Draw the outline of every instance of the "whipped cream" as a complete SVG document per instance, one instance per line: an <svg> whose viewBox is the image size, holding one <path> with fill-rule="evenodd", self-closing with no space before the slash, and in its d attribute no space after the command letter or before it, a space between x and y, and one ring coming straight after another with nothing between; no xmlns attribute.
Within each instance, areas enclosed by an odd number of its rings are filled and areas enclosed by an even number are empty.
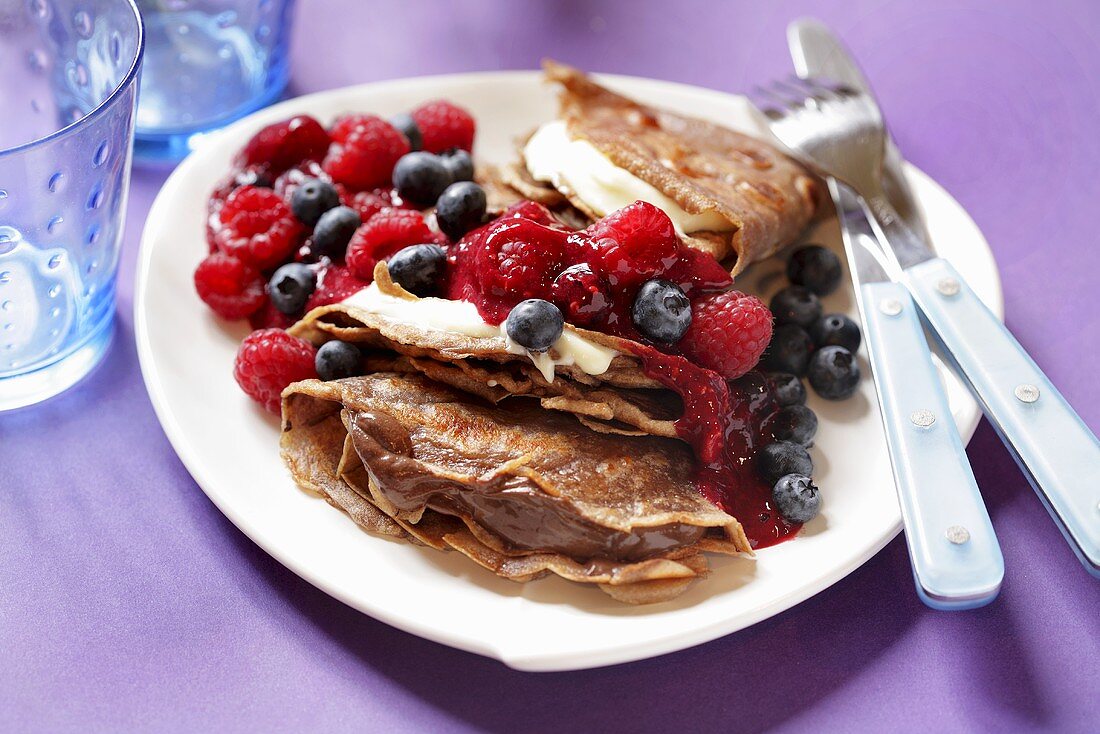
<svg viewBox="0 0 1100 734"><path fill-rule="evenodd" d="M344 304L384 316L394 321L428 329L479 338L503 337L507 351L513 354L526 354L548 382L554 381L556 365L575 366L587 374L598 375L605 373L619 351L595 343L567 328L547 352L531 352L508 337L504 323L496 326L484 322L473 303L432 297L413 300L402 299L382 292L375 282L343 300Z"/></svg>
<svg viewBox="0 0 1100 734"><path fill-rule="evenodd" d="M570 138L564 121L557 120L543 124L529 139L523 152L528 171L535 180L549 183L560 190L564 189L576 196L596 214L602 216L640 200L653 204L667 213L680 236L702 231L728 231L734 228L731 222L712 209L698 214L688 213L675 201L644 181L616 165L587 141Z"/></svg>

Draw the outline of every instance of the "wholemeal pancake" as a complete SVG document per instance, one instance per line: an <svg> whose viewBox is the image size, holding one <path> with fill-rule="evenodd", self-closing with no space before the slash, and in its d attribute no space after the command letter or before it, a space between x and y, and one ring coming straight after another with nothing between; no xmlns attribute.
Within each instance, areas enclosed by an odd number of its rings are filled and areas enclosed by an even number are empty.
<svg viewBox="0 0 1100 734"><path fill-rule="evenodd" d="M700 495L691 480L694 458L682 442L663 438L604 436L561 413L545 410L531 400L515 399L492 404L418 374L381 373L329 382L311 380L290 386L283 394L282 455L298 484L318 492L367 530L444 550L455 549L503 577L522 582L550 572L574 581L596 584L622 602L649 603L673 597L706 571L705 551L725 553L752 552L739 523Z"/></svg>
<svg viewBox="0 0 1100 734"><path fill-rule="evenodd" d="M643 105L602 87L576 69L549 60L543 64L548 79L561 85L560 114L572 139L584 139L615 164L665 194L691 215L714 211L730 223L730 231L692 233L686 243L709 252L722 262L729 262L734 275L751 263L768 257L795 240L813 217L820 196L818 183L805 168L765 142L706 121ZM578 208L585 210L585 203L563 191ZM522 180L514 175L506 180L514 189Z"/></svg>

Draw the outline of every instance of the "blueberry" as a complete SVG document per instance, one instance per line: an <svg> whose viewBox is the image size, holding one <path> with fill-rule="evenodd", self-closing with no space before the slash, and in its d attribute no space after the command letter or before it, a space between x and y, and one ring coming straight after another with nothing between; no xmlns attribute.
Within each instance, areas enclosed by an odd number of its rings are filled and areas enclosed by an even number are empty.
<svg viewBox="0 0 1100 734"><path fill-rule="evenodd" d="M475 170L472 158L468 151L458 148L453 148L442 153L443 163L451 173L454 181L472 181L474 178Z"/></svg>
<svg viewBox="0 0 1100 734"><path fill-rule="evenodd" d="M814 519L819 512L821 501L819 489L808 476L792 473L779 478L774 485L772 492L772 503L783 518L792 523L806 523Z"/></svg>
<svg viewBox="0 0 1100 734"><path fill-rule="evenodd" d="M830 400L840 400L850 397L854 392L860 380L860 370L856 359L850 351L840 346L827 346L815 352L810 362L808 378L811 385L820 397Z"/></svg>
<svg viewBox="0 0 1100 734"><path fill-rule="evenodd" d="M774 390L777 403L782 407L793 405L801 405L805 403L807 395L803 382L797 375L781 372L774 372L769 375Z"/></svg>
<svg viewBox="0 0 1100 734"><path fill-rule="evenodd" d="M333 340L325 343L318 349L315 358L315 366L319 379L326 381L346 378L362 374L362 355L359 349L353 344L337 340Z"/></svg>
<svg viewBox="0 0 1100 734"><path fill-rule="evenodd" d="M822 306L816 295L808 289L801 286L789 286L778 292L771 300L770 307L777 324L795 324L807 329L822 316Z"/></svg>
<svg viewBox="0 0 1100 734"><path fill-rule="evenodd" d="M857 350L861 342L861 333L857 324L850 318L842 314L826 314L815 322L810 328L809 333L816 346L820 348L826 346L841 346L852 352Z"/></svg>
<svg viewBox="0 0 1100 734"><path fill-rule="evenodd" d="M316 257L326 256L335 260L343 259L349 241L356 230L362 223L360 213L356 210L346 206L339 206L325 212L316 223L312 237L312 254Z"/></svg>
<svg viewBox="0 0 1100 734"><path fill-rule="evenodd" d="M671 344L679 341L691 324L692 317L691 304L681 288L667 280L653 279L643 284L636 295L631 311L634 325L643 336L656 342Z"/></svg>
<svg viewBox="0 0 1100 734"><path fill-rule="evenodd" d="M806 331L796 324L783 324L775 328L771 341L762 360L766 368L773 371L790 373L800 377L805 375L813 352L813 343Z"/></svg>
<svg viewBox="0 0 1100 734"><path fill-rule="evenodd" d="M806 288L819 296L825 296L835 291L841 280L842 272L840 260L833 252L819 245L809 245L796 250L792 255L787 266L787 276L792 283Z"/></svg>
<svg viewBox="0 0 1100 734"><path fill-rule="evenodd" d="M777 441L763 447L757 454L757 464L759 472L769 483L773 484L781 477L788 474L799 474L808 476L812 474L813 464L809 454L805 448L797 443L786 441Z"/></svg>
<svg viewBox="0 0 1100 734"><path fill-rule="evenodd" d="M470 230L480 225L486 214L487 204L486 192L478 184L468 181L460 181L447 187L439 197L436 206L436 217L440 230L453 241L457 241Z"/></svg>
<svg viewBox="0 0 1100 734"><path fill-rule="evenodd" d="M422 137L420 129L412 116L406 113L402 113L394 116L389 120L390 124L403 134L409 142L410 147L410 151L418 151L422 149Z"/></svg>
<svg viewBox="0 0 1100 734"><path fill-rule="evenodd" d="M331 183L317 178L307 178L294 191L291 196L291 208L296 218L308 226L315 225L324 213L339 205L339 196L337 191Z"/></svg>
<svg viewBox="0 0 1100 734"><path fill-rule="evenodd" d="M406 154L397 161L392 176L394 184L402 198L426 206L434 205L441 194L453 182L451 174L440 157L430 153L419 151Z"/></svg>
<svg viewBox="0 0 1100 734"><path fill-rule="evenodd" d="M563 333L564 321L561 311L553 304L543 299L528 299L514 306L506 319L506 330L509 337L518 344L532 351L540 352L549 349Z"/></svg>
<svg viewBox="0 0 1100 734"><path fill-rule="evenodd" d="M388 260L388 267L391 278L406 290L418 296L428 296L437 291L439 283L446 270L446 253L438 244L419 244L406 247L399 251Z"/></svg>
<svg viewBox="0 0 1100 734"><path fill-rule="evenodd" d="M300 313L309 297L313 292L316 286L316 276L312 269L303 263L289 263L278 268L271 277L267 286L268 295L275 308L286 315L294 315Z"/></svg>
<svg viewBox="0 0 1100 734"><path fill-rule="evenodd" d="M818 427L818 419L814 412L803 405L792 405L780 409L776 414L772 423L772 432L777 440L790 441L806 446L810 445Z"/></svg>

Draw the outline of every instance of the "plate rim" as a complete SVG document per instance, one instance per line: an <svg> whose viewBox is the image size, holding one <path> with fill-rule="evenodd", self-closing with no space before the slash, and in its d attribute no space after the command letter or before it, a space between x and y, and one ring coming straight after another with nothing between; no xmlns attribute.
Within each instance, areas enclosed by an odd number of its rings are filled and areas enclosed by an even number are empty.
<svg viewBox="0 0 1100 734"><path fill-rule="evenodd" d="M198 168L204 157L201 149L184 160L169 176L151 204L143 227L134 283L133 310L135 339L142 378L158 420L175 453L203 493L234 526L262 550L311 585L356 610L403 631L447 646L498 659L513 668L530 671L557 671L587 669L651 658L698 645L749 627L793 607L837 583L872 558L901 531L900 511L892 527L850 560L816 577L812 582L738 617L731 626L727 617L687 631L641 645L625 643L587 653L582 661L573 652L515 656L491 643L443 633L438 629L395 617L382 608L365 609L360 599L351 598L291 555L280 550L276 539L232 508L229 498L216 490L200 459L174 414L153 355L147 314L147 296L154 249L149 224L160 220L172 194L193 168ZM391 87L425 86L491 81L504 77L543 84L541 72L527 69L419 76L339 87L295 97L255 112L212 135L210 139L236 135L240 130L256 126L255 118L300 111L318 100L382 91ZM651 86L744 100L742 95L682 83L625 75L593 74L611 84ZM988 260L992 270L993 302L987 304L998 318L1003 321L1004 305L1000 270L983 234L981 255ZM947 198L979 233L979 229L963 206L935 180L907 161L905 175ZM969 444L982 416L976 401L965 416L959 434Z"/></svg>

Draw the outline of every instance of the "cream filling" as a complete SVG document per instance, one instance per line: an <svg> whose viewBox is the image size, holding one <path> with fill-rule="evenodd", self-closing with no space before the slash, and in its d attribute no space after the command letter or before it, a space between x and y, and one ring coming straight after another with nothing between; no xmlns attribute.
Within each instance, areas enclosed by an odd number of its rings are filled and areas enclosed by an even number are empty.
<svg viewBox="0 0 1100 734"><path fill-rule="evenodd" d="M575 366L587 374L598 375L605 373L619 351L595 343L567 328L547 352L532 352L509 338L504 325L494 326L483 321L474 303L437 298L406 300L381 292L376 283L372 284L343 300L343 304L381 315L398 323L477 338L503 337L508 352L514 354L526 354L548 382L554 381L556 365Z"/></svg>
<svg viewBox="0 0 1100 734"><path fill-rule="evenodd" d="M549 183L576 196L598 216L602 216L640 200L651 203L667 213L680 236L702 231L729 231L734 228L733 224L713 209L697 214L689 213L676 202L651 185L616 165L587 141L570 139L564 121L557 120L543 124L529 139L523 152L528 171L535 180Z"/></svg>

